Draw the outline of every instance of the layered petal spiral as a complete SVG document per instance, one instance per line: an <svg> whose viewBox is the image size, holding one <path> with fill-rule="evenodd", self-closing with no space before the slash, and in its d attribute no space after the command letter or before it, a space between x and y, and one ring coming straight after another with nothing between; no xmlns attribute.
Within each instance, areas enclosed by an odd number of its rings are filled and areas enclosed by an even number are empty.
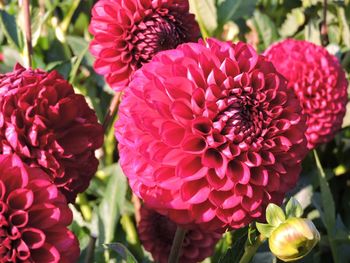
<svg viewBox="0 0 350 263"><path fill-rule="evenodd" d="M120 117L115 126L117 140L119 140L120 162L134 192L149 206L179 224L196 224L207 230L228 228L239 228L262 216L268 203L280 203L287 191L294 187L301 169L301 162L307 152L305 132L306 122L299 102L292 90L287 89L285 80L265 57L258 55L252 47L243 43L232 44L209 38L206 43L189 43L181 45L175 50L164 51L156 55L151 62L143 66L135 75L122 100L119 113Z"/></svg>

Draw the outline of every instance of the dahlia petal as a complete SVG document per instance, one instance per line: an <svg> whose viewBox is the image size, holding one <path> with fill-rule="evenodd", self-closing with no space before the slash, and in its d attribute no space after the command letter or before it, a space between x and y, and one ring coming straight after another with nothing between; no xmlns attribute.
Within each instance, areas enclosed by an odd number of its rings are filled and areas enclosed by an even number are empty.
<svg viewBox="0 0 350 263"><path fill-rule="evenodd" d="M164 122L161 128L161 134L164 140L164 142L172 146L176 146L180 144L184 138L185 132L184 128L173 122Z"/></svg>
<svg viewBox="0 0 350 263"><path fill-rule="evenodd" d="M27 210L33 203L33 193L31 190L23 189L18 189L14 191L9 194L7 201L10 207L15 210Z"/></svg>
<svg viewBox="0 0 350 263"><path fill-rule="evenodd" d="M181 101L174 101L171 107L171 111L174 116L179 117L184 119L189 120L193 119L193 113L191 109L184 103Z"/></svg>
<svg viewBox="0 0 350 263"><path fill-rule="evenodd" d="M204 178L199 180L187 182L184 183L181 188L181 195L183 200L191 204L198 204L202 203L207 200L210 192L210 188L209 188L205 179Z"/></svg>
<svg viewBox="0 0 350 263"><path fill-rule="evenodd" d="M34 261L38 263L59 263L61 258L59 253L55 247L51 245L46 243L44 246L39 249L33 250L31 252L31 256Z"/></svg>
<svg viewBox="0 0 350 263"><path fill-rule="evenodd" d="M17 210L10 215L9 220L14 227L20 228L26 226L28 222L28 213L25 211L21 210Z"/></svg>
<svg viewBox="0 0 350 263"><path fill-rule="evenodd" d="M45 235L41 230L33 228L27 228L23 231L22 232L22 238L23 240L27 245L30 249L37 249L43 246L46 240L46 236Z"/></svg>
<svg viewBox="0 0 350 263"><path fill-rule="evenodd" d="M183 178L187 181L197 180L198 179L202 178L206 175L207 171L207 168L203 167L201 163L201 158L198 156L193 156L191 157L182 159L178 164L176 168L176 176Z"/></svg>
<svg viewBox="0 0 350 263"><path fill-rule="evenodd" d="M17 258L22 261L28 260L31 255L30 251L28 247L25 243L26 242L21 241L19 245L17 246L16 250L17 254Z"/></svg>
<svg viewBox="0 0 350 263"><path fill-rule="evenodd" d="M228 175L233 181L238 182L241 184L245 184L249 183L250 177L250 170L246 164L242 162L234 160L233 160L228 163L228 168L227 166L228 171Z"/></svg>
<svg viewBox="0 0 350 263"><path fill-rule="evenodd" d="M182 149L187 152L194 153L201 153L207 148L207 144L205 140L202 136L198 136L198 135L196 136L186 136L186 137L182 143Z"/></svg>

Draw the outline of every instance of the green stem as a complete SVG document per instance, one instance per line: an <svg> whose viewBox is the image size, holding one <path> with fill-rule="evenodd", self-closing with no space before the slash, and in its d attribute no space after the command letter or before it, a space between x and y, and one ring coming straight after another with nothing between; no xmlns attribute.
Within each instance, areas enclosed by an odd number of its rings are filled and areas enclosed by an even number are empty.
<svg viewBox="0 0 350 263"><path fill-rule="evenodd" d="M252 259L256 253L256 252L260 246L265 240L266 238L261 235L259 235L256 240L253 244L246 244L244 253L242 257L239 262L240 263L249 263Z"/></svg>
<svg viewBox="0 0 350 263"><path fill-rule="evenodd" d="M327 180L326 175L319 158L317 151L314 148L313 152L316 164L318 171L318 175L322 200L322 204L324 215L324 223L328 234L329 242L333 257L333 261L336 263L340 262L339 260L337 246L333 236L335 225L335 219L336 221L335 214L336 214L335 210L335 206L332 194Z"/></svg>
<svg viewBox="0 0 350 263"><path fill-rule="evenodd" d="M71 20L75 12L81 1L80 0L76 0L72 2L70 6L71 6L63 21L61 22L60 27L62 31L64 34L65 35L67 31L70 24L71 24Z"/></svg>
<svg viewBox="0 0 350 263"><path fill-rule="evenodd" d="M79 204L81 212L84 218L87 222L90 222L92 218L92 211L88 201L85 193L82 193L78 195L78 199L77 203Z"/></svg>
<svg viewBox="0 0 350 263"><path fill-rule="evenodd" d="M179 226L178 225L175 235L171 249L170 255L169 256L168 263L177 263L179 259L183 241L185 237L187 231Z"/></svg>
<svg viewBox="0 0 350 263"><path fill-rule="evenodd" d="M126 214L122 216L120 221L123 228L126 234L126 239L128 243L131 247L131 250L136 253L138 258L143 258L143 253L140 242L135 225L130 215L129 215Z"/></svg>

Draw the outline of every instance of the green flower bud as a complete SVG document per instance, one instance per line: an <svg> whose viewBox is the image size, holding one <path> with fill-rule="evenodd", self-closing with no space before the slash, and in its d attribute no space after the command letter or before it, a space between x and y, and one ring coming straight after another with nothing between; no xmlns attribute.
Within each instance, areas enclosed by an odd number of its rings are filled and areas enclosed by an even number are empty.
<svg viewBox="0 0 350 263"><path fill-rule="evenodd" d="M318 242L320 239L320 235L318 231L314 225L311 220L300 218L293 217L288 219L272 231L269 240L269 246L272 253L278 258L286 262L291 261L297 260L307 255Z"/></svg>

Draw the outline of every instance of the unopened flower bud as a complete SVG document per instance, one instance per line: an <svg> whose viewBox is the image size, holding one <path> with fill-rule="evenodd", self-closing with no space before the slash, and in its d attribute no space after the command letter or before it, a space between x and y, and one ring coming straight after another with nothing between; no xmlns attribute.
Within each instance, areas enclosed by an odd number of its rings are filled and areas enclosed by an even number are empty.
<svg viewBox="0 0 350 263"><path fill-rule="evenodd" d="M297 260L303 257L308 254L317 243L320 239L320 235L318 231L312 222L308 219L300 218L293 217L288 219L283 223L280 224L277 228L273 230L269 238L269 246L272 253L278 258L286 262Z"/></svg>

